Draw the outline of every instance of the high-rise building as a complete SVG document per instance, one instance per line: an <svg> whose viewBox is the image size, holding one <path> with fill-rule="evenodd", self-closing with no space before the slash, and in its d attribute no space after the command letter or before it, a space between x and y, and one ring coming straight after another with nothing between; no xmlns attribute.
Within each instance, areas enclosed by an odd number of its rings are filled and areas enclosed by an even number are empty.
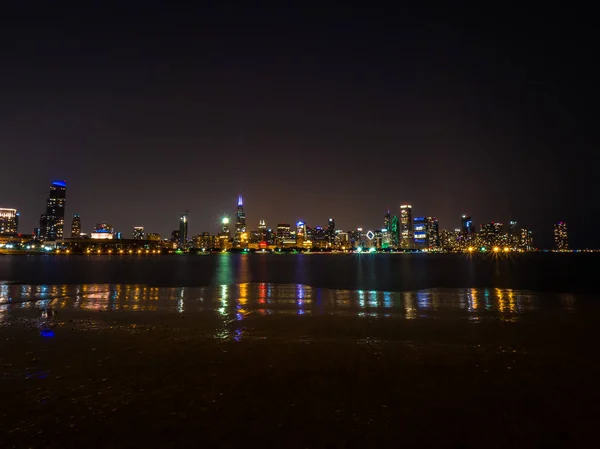
<svg viewBox="0 0 600 449"><path fill-rule="evenodd" d="M277 226L276 234L277 244L281 244L284 240L286 240L290 238L291 230L290 225L285 223L281 223L277 225Z"/></svg>
<svg viewBox="0 0 600 449"><path fill-rule="evenodd" d="M334 218L329 218L328 222L327 233L328 239L331 246L334 244L335 238L335 222Z"/></svg>
<svg viewBox="0 0 600 449"><path fill-rule="evenodd" d="M391 220L391 228L390 233L391 233L390 237L391 247L394 249L398 249L400 245L400 224L399 220L397 216L393 216Z"/></svg>
<svg viewBox="0 0 600 449"><path fill-rule="evenodd" d="M64 219L66 192L66 181L54 181L51 185L48 199L46 205L46 212L40 216L40 238L44 240L54 240L63 238Z"/></svg>
<svg viewBox="0 0 600 449"><path fill-rule="evenodd" d="M18 224L19 214L16 209L0 208L0 234L18 234Z"/></svg>
<svg viewBox="0 0 600 449"><path fill-rule="evenodd" d="M303 244L306 239L306 224L302 221L298 221L296 224L296 242L298 247L302 247Z"/></svg>
<svg viewBox="0 0 600 449"><path fill-rule="evenodd" d="M554 236L555 246L557 250L567 250L569 249L567 224L563 222L559 222L554 225Z"/></svg>
<svg viewBox="0 0 600 449"><path fill-rule="evenodd" d="M242 234L246 232L246 218L243 207L243 196L239 195L237 203L237 209L235 229L235 241L238 242L242 240Z"/></svg>
<svg viewBox="0 0 600 449"><path fill-rule="evenodd" d="M400 247L404 249L408 249L412 248L413 244L413 227L412 206L408 204L404 204L400 206L401 211L400 214Z"/></svg>
<svg viewBox="0 0 600 449"><path fill-rule="evenodd" d="M81 219L79 214L74 214L73 216L71 228L71 238L80 238L81 236Z"/></svg>
<svg viewBox="0 0 600 449"><path fill-rule="evenodd" d="M440 247L439 224L438 220L434 217L427 217L427 223L428 245L429 249L439 249Z"/></svg>
<svg viewBox="0 0 600 449"><path fill-rule="evenodd" d="M161 239L161 238L160 234L156 233L147 233L146 235L146 239L152 241L160 241Z"/></svg>
<svg viewBox="0 0 600 449"><path fill-rule="evenodd" d="M133 228L133 239L136 240L144 240L145 237L144 228L143 226L137 226Z"/></svg>
<svg viewBox="0 0 600 449"><path fill-rule="evenodd" d="M265 220L260 220L258 226L258 232L260 236L260 241L266 241L266 235L267 229L266 225Z"/></svg>
<svg viewBox="0 0 600 449"><path fill-rule="evenodd" d="M533 249L533 242L532 231L527 229L521 229L520 232L520 238L518 243L518 247L523 250L525 251L529 251Z"/></svg>
<svg viewBox="0 0 600 449"><path fill-rule="evenodd" d="M184 248L187 246L188 228L188 217L187 212L180 216L179 229L179 244L180 248Z"/></svg>
<svg viewBox="0 0 600 449"><path fill-rule="evenodd" d="M229 239L231 236L230 232L229 219L228 217L223 217L221 225L221 231L220 236L225 237Z"/></svg>
<svg viewBox="0 0 600 449"><path fill-rule="evenodd" d="M413 222L414 241L417 248L426 248L428 245L428 223L426 217L414 217Z"/></svg>
<svg viewBox="0 0 600 449"><path fill-rule="evenodd" d="M385 229L388 231L392 230L391 229L391 216L389 208L388 208L387 212L384 216L384 220L383 229Z"/></svg>
<svg viewBox="0 0 600 449"><path fill-rule="evenodd" d="M461 233L464 239L471 240L474 236L475 231L473 222L471 216L469 216L465 214L464 213L461 217Z"/></svg>

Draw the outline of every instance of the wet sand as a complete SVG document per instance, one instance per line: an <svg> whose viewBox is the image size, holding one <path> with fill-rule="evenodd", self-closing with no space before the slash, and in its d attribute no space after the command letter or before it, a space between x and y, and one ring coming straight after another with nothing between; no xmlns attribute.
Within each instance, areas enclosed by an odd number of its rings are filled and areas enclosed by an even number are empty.
<svg viewBox="0 0 600 449"><path fill-rule="evenodd" d="M1 394L0 447L162 447L282 447L301 448L369 447L440 447L444 448L515 447L598 447L595 427L598 414L600 359L596 346L598 339L598 298L591 296L558 295L496 289L432 290L402 293L316 289L298 285L245 284L200 288L163 289L128 285L41 286L0 286Z"/></svg>

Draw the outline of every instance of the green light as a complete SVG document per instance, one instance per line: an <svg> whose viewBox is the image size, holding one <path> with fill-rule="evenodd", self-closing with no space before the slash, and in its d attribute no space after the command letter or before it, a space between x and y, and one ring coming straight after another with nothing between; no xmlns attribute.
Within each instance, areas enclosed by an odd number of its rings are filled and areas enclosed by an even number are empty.
<svg viewBox="0 0 600 449"><path fill-rule="evenodd" d="M373 253L376 252L376 248L375 247L371 247L369 250L369 252Z"/></svg>
<svg viewBox="0 0 600 449"><path fill-rule="evenodd" d="M481 251L484 252L486 251L486 248L485 247L481 247Z"/></svg>
<svg viewBox="0 0 600 449"><path fill-rule="evenodd" d="M357 247L357 250L356 251L360 253L361 251L362 253L362 248L361 247Z"/></svg>
<svg viewBox="0 0 600 449"><path fill-rule="evenodd" d="M224 224L228 224L229 223L229 219L228 217L224 217L222 220L223 225Z"/></svg>

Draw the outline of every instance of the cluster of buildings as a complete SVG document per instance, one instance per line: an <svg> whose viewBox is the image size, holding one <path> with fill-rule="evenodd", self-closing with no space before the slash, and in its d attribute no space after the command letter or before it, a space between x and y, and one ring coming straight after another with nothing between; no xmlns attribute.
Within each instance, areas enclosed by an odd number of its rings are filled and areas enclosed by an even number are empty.
<svg viewBox="0 0 600 449"><path fill-rule="evenodd" d="M188 211L180 216L178 229L174 230L168 238L162 238L158 233L146 233L143 226L134 226L131 238L125 237L108 223L98 223L89 234L82 232L82 222L79 213L72 216L70 236L64 235L66 191L67 185L65 181L55 181L51 184L45 210L41 216L39 227L34 229L33 234L25 235L18 232L19 214L16 209L0 208L0 248L37 249L78 253L132 252L207 251L247 250L348 251L429 251L433 252L482 251L534 251L532 231L518 226L516 221L509 221L508 226L497 222L485 223L477 230L471 217L465 214L461 218L461 226L453 231L440 230L436 217L414 216L411 204L401 204L397 215L388 210L383 216L382 228L370 230L359 228L347 231L337 228L334 218L329 218L325 226L310 226L302 220L294 224L280 223L271 229L264 220L259 220L256 229L248 230L242 194L238 197L235 222L231 222L228 217L224 217L216 234L205 232L195 236L188 236ZM554 226L555 250L569 251L567 227L563 221Z"/></svg>

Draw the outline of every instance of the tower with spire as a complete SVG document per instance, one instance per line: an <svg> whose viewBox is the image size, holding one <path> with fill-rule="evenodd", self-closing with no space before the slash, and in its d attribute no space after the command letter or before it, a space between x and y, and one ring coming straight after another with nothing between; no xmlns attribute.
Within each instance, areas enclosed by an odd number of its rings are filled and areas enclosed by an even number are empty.
<svg viewBox="0 0 600 449"><path fill-rule="evenodd" d="M247 241L246 230L246 217L244 212L243 203L243 196L240 194L238 197L237 205L237 209L235 231L235 240L234 238L236 244L240 244L243 240Z"/></svg>

